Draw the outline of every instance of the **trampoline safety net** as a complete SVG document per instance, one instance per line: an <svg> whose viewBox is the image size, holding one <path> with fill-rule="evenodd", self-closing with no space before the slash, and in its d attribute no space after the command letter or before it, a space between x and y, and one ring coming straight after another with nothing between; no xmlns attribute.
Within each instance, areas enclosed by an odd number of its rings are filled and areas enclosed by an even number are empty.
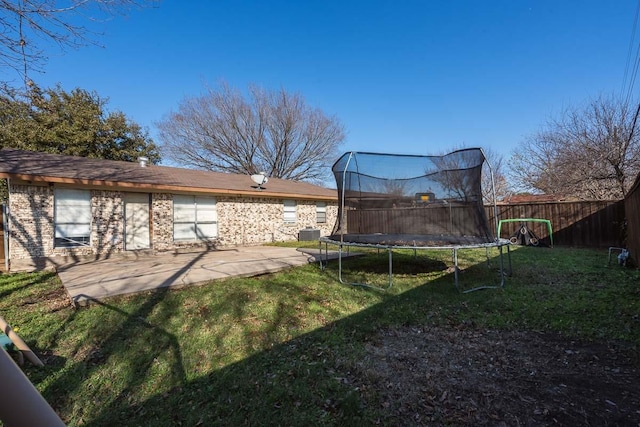
<svg viewBox="0 0 640 427"><path fill-rule="evenodd" d="M481 177L485 157L481 148L461 149L442 156L403 155L360 152L347 152L334 163L332 170L336 180L339 202L338 218L330 239L336 241L369 244L428 247L483 244L495 241L483 204Z"/></svg>

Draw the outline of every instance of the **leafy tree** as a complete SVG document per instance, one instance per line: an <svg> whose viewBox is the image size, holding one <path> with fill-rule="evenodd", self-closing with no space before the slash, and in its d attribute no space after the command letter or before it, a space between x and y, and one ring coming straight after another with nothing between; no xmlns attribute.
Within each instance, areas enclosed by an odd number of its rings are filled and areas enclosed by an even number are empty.
<svg viewBox="0 0 640 427"><path fill-rule="evenodd" d="M0 147L10 147L30 150L113 160L135 161L139 156L148 157L151 163L158 163L160 159L159 151L147 132L119 111L109 113L105 109L108 100L99 97L96 93L77 88L68 93L59 87L53 89L41 90L35 86L25 93L10 89L5 89L4 94L0 95Z"/></svg>
<svg viewBox="0 0 640 427"><path fill-rule="evenodd" d="M287 92L283 89L276 91L267 91L255 86L250 86L248 98L223 83L218 91L210 89L202 96L185 98L176 111L169 114L157 124L164 155L178 164L201 169L247 174L263 171L272 177L317 182L326 178L330 171L329 165L337 156L337 149L345 138L344 127L337 118L327 116L320 110L309 106L301 95Z"/></svg>
<svg viewBox="0 0 640 427"><path fill-rule="evenodd" d="M566 109L556 118L551 118L535 133L529 136L517 149L510 159L511 175L515 184L522 190L528 190L568 197L599 200L623 198L640 169L640 134L634 130L637 111L635 107L613 96L601 96L581 106Z"/></svg>
<svg viewBox="0 0 640 427"><path fill-rule="evenodd" d="M30 70L40 71L47 58L44 47L47 43L56 45L61 48L75 48L89 44L97 44L94 37L96 34L83 24L107 19L118 14L124 14L131 8L157 3L158 0L0 0L0 67L12 67L24 79L25 83L29 83L28 74Z"/></svg>

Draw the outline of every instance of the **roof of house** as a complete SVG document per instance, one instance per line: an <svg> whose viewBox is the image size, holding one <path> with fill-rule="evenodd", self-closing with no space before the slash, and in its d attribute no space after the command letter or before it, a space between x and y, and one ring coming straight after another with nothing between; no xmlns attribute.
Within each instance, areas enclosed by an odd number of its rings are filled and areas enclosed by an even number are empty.
<svg viewBox="0 0 640 427"><path fill-rule="evenodd" d="M555 195L543 194L516 194L514 195L510 195L504 198L502 202L511 204L516 203L534 203L553 202L558 201L562 199L561 197Z"/></svg>
<svg viewBox="0 0 640 427"><path fill-rule="evenodd" d="M574 201L578 199L558 195L548 194L518 194L516 195L511 195L504 198L501 202L506 204L531 203L561 202L562 201Z"/></svg>
<svg viewBox="0 0 640 427"><path fill-rule="evenodd" d="M318 200L337 200L337 191L308 183L274 178L270 178L259 190L248 175L215 172L154 165L143 167L138 163L88 158L5 148L0 151L0 177L36 182L62 183L135 190L161 191L179 191L215 194L242 195L255 197L302 198Z"/></svg>

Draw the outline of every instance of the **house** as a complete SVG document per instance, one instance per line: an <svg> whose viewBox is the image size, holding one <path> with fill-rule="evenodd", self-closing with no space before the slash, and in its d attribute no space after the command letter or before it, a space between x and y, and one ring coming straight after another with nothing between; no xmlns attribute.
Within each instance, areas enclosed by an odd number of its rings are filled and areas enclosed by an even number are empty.
<svg viewBox="0 0 640 427"><path fill-rule="evenodd" d="M143 158L140 163L94 159L5 148L0 151L0 178L6 178L8 183L8 200L4 217L6 264L12 271L19 271L54 268L59 264L85 259L95 259L139 251L154 253L251 245L297 239L300 230L308 228L319 229L322 236L331 233L337 214L337 191L306 183L273 178L259 187L246 175L212 172L146 164Z"/></svg>

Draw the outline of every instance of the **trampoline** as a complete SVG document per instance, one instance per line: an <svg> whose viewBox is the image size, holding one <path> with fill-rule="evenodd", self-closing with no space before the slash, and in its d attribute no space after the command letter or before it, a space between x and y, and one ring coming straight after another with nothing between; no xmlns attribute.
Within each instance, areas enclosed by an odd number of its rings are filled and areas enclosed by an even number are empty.
<svg viewBox="0 0 640 427"><path fill-rule="evenodd" d="M489 249L498 248L500 277L499 284L476 286L463 292L468 292L480 289L504 287L505 277L505 263L503 249L507 251L509 267L511 272L510 240L498 238L494 232L497 228L497 208L494 201L493 209L496 225L490 225L485 211L481 181L482 168L486 158L481 148L469 148L438 156L405 155L363 152L347 152L334 163L332 170L336 180L339 203L337 220L331 235L320 238L321 268L325 268L328 261L328 245L338 245L338 276L341 283L345 283L342 272L342 253L352 247L367 247L387 250L389 262L389 283L385 290L393 286L393 249L427 250L438 249L451 250L456 288L460 290L458 256L459 250L485 248L489 267L490 263ZM494 194L492 169L488 163L492 185L490 192ZM353 285L381 288L364 283L347 283Z"/></svg>

